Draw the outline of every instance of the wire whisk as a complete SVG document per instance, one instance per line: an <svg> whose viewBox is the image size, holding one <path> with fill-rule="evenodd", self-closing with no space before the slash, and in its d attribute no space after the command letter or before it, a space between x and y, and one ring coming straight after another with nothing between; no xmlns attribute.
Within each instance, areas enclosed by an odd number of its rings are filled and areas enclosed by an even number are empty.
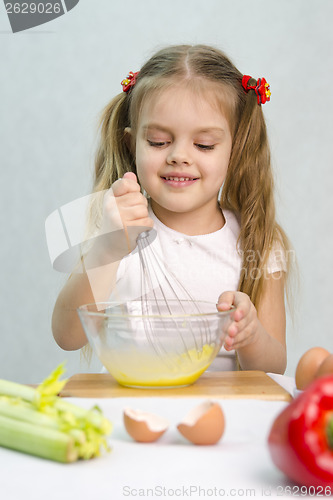
<svg viewBox="0 0 333 500"><path fill-rule="evenodd" d="M154 249L150 237L150 231L144 231L137 239L137 244L141 270L141 295L142 313L145 317L144 326L148 341L159 355L165 355L163 346L159 341L159 332L154 331L157 323L152 323L150 318L157 315L162 317L161 328L170 329L170 324L175 330L187 356L190 348L194 347L199 358L205 344L211 345L212 340L207 321L202 315L208 311L203 311L199 304L191 295ZM198 316L195 322L185 320L188 315Z"/></svg>

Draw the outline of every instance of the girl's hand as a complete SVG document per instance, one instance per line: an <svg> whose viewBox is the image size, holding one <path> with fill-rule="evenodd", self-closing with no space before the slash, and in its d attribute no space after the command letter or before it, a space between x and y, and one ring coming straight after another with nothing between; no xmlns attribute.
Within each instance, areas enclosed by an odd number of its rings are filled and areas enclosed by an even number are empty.
<svg viewBox="0 0 333 500"><path fill-rule="evenodd" d="M218 301L217 308L220 311L227 311L233 306L236 308L232 314L232 322L228 328L227 335L224 342L224 346L227 351L235 349L235 350L255 342L257 337L259 322L256 309L247 294L237 291L235 292L229 291L221 294Z"/></svg>
<svg viewBox="0 0 333 500"><path fill-rule="evenodd" d="M103 264L121 259L133 250L136 246L136 241L139 234L153 227L153 222L148 213L148 204L147 200L140 191L140 185L138 184L136 175L131 172L126 172L123 177L114 182L109 190L104 194L103 203L103 212L102 225L100 229L99 234L93 249L94 261L99 264Z"/></svg>
<svg viewBox="0 0 333 500"><path fill-rule="evenodd" d="M141 232L151 229L153 226L153 222L148 213L148 202L144 195L140 192L140 185L138 184L136 175L130 171L124 174L123 178L119 179L111 185L112 193L116 202L118 211L121 221L121 225L127 234L128 242L128 253L136 247L136 239ZM110 216L107 211L107 203L106 201L105 208L107 216ZM111 212L112 210L112 202L111 204Z"/></svg>

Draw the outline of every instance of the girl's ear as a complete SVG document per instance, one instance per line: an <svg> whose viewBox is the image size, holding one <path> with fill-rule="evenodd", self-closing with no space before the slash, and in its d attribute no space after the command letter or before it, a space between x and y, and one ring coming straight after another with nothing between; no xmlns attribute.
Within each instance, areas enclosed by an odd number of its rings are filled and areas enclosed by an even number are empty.
<svg viewBox="0 0 333 500"><path fill-rule="evenodd" d="M124 137L125 143L127 147L131 152L133 155L134 153L134 147L132 131L130 127L126 127L124 131Z"/></svg>

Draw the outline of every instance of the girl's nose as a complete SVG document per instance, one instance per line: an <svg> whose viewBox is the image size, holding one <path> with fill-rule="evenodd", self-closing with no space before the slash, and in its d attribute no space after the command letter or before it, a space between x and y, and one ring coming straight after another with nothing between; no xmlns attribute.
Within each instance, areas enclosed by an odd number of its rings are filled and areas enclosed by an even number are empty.
<svg viewBox="0 0 333 500"><path fill-rule="evenodd" d="M192 160L190 155L184 145L173 145L170 149L167 158L167 163L170 165L190 165L192 164Z"/></svg>

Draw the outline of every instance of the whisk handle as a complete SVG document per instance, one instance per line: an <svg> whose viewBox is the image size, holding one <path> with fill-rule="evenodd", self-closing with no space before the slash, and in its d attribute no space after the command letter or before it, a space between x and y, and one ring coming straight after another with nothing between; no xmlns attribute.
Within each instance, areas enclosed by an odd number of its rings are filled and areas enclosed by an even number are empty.
<svg viewBox="0 0 333 500"><path fill-rule="evenodd" d="M137 241L141 239L144 239L148 237L150 233L150 230L145 230L147 231L144 231L138 235L137 240Z"/></svg>

